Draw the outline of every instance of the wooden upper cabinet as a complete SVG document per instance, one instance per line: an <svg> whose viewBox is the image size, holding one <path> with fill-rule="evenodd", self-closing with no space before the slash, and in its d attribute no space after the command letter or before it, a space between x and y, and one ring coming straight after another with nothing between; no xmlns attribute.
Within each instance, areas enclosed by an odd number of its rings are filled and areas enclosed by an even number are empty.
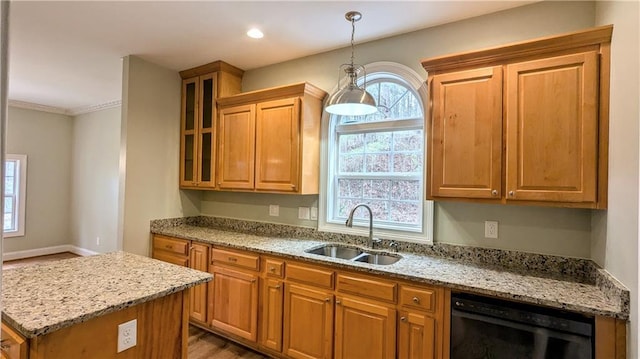
<svg viewBox="0 0 640 359"><path fill-rule="evenodd" d="M218 170L218 185L220 189L252 189L254 186L254 164L255 142L255 105L251 104L225 108L221 109L219 120L219 147Z"/></svg>
<svg viewBox="0 0 640 359"><path fill-rule="evenodd" d="M507 166L506 188L509 200L522 200L572 202L596 202L598 133L598 55L595 51L586 52L507 65L506 98L507 144L506 148Z"/></svg>
<svg viewBox="0 0 640 359"><path fill-rule="evenodd" d="M307 83L300 83L291 85L244 93L229 97L219 98L217 102L220 110L218 165L219 189L264 192L306 194L317 194L319 189L320 127L322 108L322 100L326 96L325 92ZM230 127L235 120L237 129Z"/></svg>
<svg viewBox="0 0 640 359"><path fill-rule="evenodd" d="M431 133L430 197L500 198L501 190L502 117L502 67L497 66L479 69L432 76L432 115L430 127Z"/></svg>
<svg viewBox="0 0 640 359"><path fill-rule="evenodd" d="M293 192L297 190L299 178L298 173L300 149L299 117L300 107L300 98L291 98L287 99L258 103L256 111L255 186L256 190L268 190L288 192Z"/></svg>
<svg viewBox="0 0 640 359"><path fill-rule="evenodd" d="M604 209L607 205L608 177L608 116L610 57L610 44L613 27L609 25L592 29L486 49L423 60L422 65L427 71L431 95L428 141L431 152L428 167L427 195L434 199L460 199L474 201Z"/></svg>
<svg viewBox="0 0 640 359"><path fill-rule="evenodd" d="M180 181L180 188L214 188L216 184L215 162L216 158L217 119L216 98L220 96L228 96L240 92L241 79L243 71L220 61L180 72L183 79L182 91L181 120Z"/></svg>

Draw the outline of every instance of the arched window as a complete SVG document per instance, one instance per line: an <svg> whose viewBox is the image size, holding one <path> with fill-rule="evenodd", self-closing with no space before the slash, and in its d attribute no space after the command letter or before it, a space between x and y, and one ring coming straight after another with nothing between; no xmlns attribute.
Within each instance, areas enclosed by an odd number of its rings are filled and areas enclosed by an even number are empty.
<svg viewBox="0 0 640 359"><path fill-rule="evenodd" d="M371 72L367 77L367 90L373 95L378 105L378 113L364 116L349 116L329 115L325 132L323 167L325 176L322 186L319 229L323 231L335 231L347 233L361 233L362 229L352 232L343 225L352 208L359 203L369 204L373 212L375 235L384 238L431 242L432 204L425 206L424 191L425 148L424 119L424 103L426 96L423 83L413 71L401 65L385 63L367 67ZM368 211L359 209L355 214L354 226L369 226Z"/></svg>

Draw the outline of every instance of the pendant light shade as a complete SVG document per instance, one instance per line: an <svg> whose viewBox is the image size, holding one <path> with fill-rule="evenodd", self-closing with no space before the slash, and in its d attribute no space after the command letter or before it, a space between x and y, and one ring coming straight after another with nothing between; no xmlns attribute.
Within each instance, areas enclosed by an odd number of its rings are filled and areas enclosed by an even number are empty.
<svg viewBox="0 0 640 359"><path fill-rule="evenodd" d="M372 95L365 90L366 86L366 72L363 66L354 64L354 42L355 22L361 19L362 15L358 12L352 11L345 14L345 18L352 23L351 48L351 62L340 66L340 72L344 72L346 77L346 81L341 81L339 75L338 84L339 90L330 96L325 109L329 113L348 116L367 115L377 112L376 102ZM362 87L358 86L357 81L357 75L361 70L364 74L364 82ZM347 84L340 88L340 82Z"/></svg>

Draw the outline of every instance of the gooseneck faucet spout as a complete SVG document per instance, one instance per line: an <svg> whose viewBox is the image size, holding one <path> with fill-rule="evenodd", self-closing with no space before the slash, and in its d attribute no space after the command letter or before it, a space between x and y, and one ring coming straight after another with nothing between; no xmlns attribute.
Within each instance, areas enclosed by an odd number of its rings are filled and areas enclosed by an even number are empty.
<svg viewBox="0 0 640 359"><path fill-rule="evenodd" d="M355 212L357 208L362 207L366 208L369 213L369 230L368 245L370 248L374 248L376 244L381 242L378 238L373 238L373 216L371 208L365 204L358 204L352 208L347 219L345 223L346 226L351 228L353 225L353 217Z"/></svg>

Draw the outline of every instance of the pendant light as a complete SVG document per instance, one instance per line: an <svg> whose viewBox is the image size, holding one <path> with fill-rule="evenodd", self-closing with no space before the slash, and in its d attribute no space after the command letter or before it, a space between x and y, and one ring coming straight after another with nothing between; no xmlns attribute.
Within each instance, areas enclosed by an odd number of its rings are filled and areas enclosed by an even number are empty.
<svg viewBox="0 0 640 359"><path fill-rule="evenodd" d="M349 116L366 115L377 112L376 102L372 95L365 90L366 86L366 71L362 65L354 64L354 44L355 22L362 18L362 14L355 11L350 11L345 14L345 18L352 24L351 43L351 59L350 63L341 65L339 69L338 86L339 90L330 96L325 110L332 114ZM362 87L357 85L357 75L361 70L364 75L364 82ZM340 88L340 73L344 71L347 83L344 87Z"/></svg>

